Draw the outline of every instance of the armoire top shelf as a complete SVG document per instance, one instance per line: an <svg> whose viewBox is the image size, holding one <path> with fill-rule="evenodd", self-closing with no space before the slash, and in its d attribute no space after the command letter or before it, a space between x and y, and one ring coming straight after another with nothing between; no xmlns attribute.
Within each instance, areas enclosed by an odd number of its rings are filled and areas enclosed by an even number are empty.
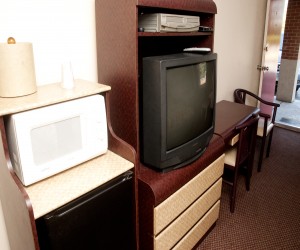
<svg viewBox="0 0 300 250"><path fill-rule="evenodd" d="M178 0L167 1L159 0L137 0L137 5L139 8L143 7L158 8L188 11L215 14L217 13L217 11L216 5L213 1L209 0L188 0L190 1Z"/></svg>

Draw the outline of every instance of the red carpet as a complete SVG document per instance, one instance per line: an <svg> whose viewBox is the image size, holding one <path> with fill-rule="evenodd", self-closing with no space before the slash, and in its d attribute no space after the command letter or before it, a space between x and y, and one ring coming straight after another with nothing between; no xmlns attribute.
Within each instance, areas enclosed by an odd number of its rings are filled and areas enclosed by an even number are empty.
<svg viewBox="0 0 300 250"><path fill-rule="evenodd" d="M222 192L220 217L216 225L213 229L201 243L197 250L210 249L214 250L221 249L234 249L243 250L248 249L263 250L267 249L276 250L281 250L285 249L292 250L300 249L300 133L295 132L276 127L274 131L270 157L264 159L261 173L257 173L257 161L258 153L256 152L254 169L251 181L251 188L249 192L246 191L243 176L240 176L237 194L235 214L231 214L229 210L229 195L230 187L224 183Z"/></svg>

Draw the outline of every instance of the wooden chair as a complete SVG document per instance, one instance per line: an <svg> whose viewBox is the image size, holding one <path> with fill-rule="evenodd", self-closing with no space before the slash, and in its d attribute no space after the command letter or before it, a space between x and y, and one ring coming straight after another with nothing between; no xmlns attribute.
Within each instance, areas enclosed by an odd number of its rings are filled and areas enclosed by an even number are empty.
<svg viewBox="0 0 300 250"><path fill-rule="evenodd" d="M239 134L239 140L234 146L230 146L225 152L225 171L229 169L230 173L234 172L230 176L230 181L224 174L223 178L224 182L232 186L231 192L230 203L230 211L233 213L235 209L235 205L237 186L238 175L241 167L246 167L246 190L249 191L250 189L250 180L252 173L253 161L255 150L256 134L259 117L258 115L254 116L243 123L235 127L236 132Z"/></svg>
<svg viewBox="0 0 300 250"><path fill-rule="evenodd" d="M258 168L258 172L260 172L261 171L262 163L267 137L269 136L268 144L267 146L266 157L269 157L272 139L274 124L275 126L275 120L276 116L277 108L280 107L280 104L271 102L269 102L261 98L249 91L244 89L236 89L234 92L234 98L235 102L245 104L246 100L246 96L251 97L262 103L271 107L272 107L272 114L271 116L267 114L260 112L259 114L260 118L259 120L257 132L257 136L261 138L261 146L259 156Z"/></svg>

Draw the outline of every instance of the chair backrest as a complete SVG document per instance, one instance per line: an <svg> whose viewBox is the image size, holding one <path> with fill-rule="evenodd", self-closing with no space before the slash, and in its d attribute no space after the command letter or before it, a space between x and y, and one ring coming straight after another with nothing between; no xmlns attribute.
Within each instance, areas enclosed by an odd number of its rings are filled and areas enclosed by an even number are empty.
<svg viewBox="0 0 300 250"><path fill-rule="evenodd" d="M272 123L275 123L276 113L277 113L277 109L280 105L280 104L267 101L258 96L251 92L247 90L243 89L236 89L234 92L234 101L237 103L245 104L246 103L247 95L268 106L272 107L272 114L266 114L261 112L259 113L261 117L267 118L268 119L265 119L266 122L269 118Z"/></svg>
<svg viewBox="0 0 300 250"><path fill-rule="evenodd" d="M237 125L235 129L239 132L239 139L237 147L237 152L236 165L241 165L245 160L250 159L253 161L254 153L255 149L256 135L257 128L259 117L258 115L253 115L251 118L239 125ZM249 163L252 164L252 162Z"/></svg>

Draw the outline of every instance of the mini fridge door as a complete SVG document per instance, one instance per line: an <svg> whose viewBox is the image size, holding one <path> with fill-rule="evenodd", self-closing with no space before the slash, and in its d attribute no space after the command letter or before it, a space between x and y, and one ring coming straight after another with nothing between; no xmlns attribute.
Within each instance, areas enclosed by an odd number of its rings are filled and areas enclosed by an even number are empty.
<svg viewBox="0 0 300 250"><path fill-rule="evenodd" d="M133 178L133 173L129 171L108 182L96 189L36 220L36 223L40 248L44 249L66 250L70 249L75 250L85 249L83 250L102 249L108 250L111 249L126 249L130 250L135 249L134 211Z"/></svg>

